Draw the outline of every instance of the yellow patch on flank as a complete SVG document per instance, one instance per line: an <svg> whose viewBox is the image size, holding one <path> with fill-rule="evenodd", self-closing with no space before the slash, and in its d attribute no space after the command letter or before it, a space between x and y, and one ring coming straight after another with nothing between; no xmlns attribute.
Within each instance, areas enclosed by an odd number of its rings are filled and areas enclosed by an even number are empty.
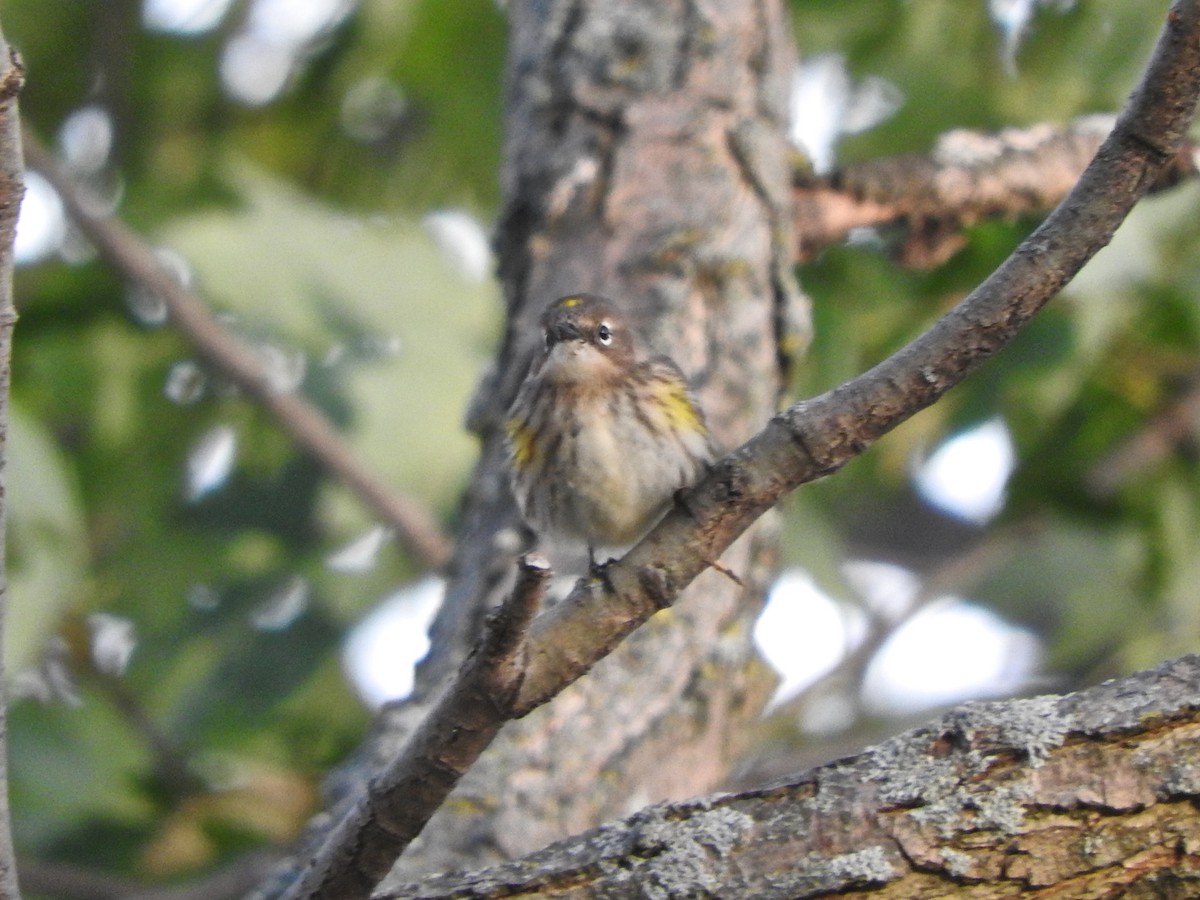
<svg viewBox="0 0 1200 900"><path fill-rule="evenodd" d="M524 467L533 460L535 451L535 441L533 431L521 419L513 418L506 421L506 432L512 448L514 462L519 467Z"/></svg>
<svg viewBox="0 0 1200 900"><path fill-rule="evenodd" d="M662 408L670 427L674 431L696 432L702 430L702 425L695 407L690 401L685 386L673 384L662 395Z"/></svg>

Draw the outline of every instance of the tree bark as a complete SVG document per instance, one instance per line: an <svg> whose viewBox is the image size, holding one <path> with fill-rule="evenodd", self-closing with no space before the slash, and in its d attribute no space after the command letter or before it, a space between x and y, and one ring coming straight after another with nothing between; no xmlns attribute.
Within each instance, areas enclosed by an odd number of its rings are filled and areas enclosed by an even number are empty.
<svg viewBox="0 0 1200 900"><path fill-rule="evenodd" d="M503 182L506 202L496 238L509 322L494 375L481 386L471 416L484 444L465 508L454 581L433 633L435 647L420 674L426 696L439 688L479 632L481 618L507 584L494 576L513 567L495 548L508 543L517 524L506 484L501 425L540 335L536 319L550 299L588 290L615 298L657 348L670 354L692 379L720 445L738 445L775 411L781 387L782 322L800 322L790 341L800 347L807 332L807 309L790 273L789 165L784 137L787 84L794 60L789 27L779 2L525 2L511 3ZM770 690L770 677L753 660L749 629L770 579L773 540L767 527L729 553L725 563L743 577L745 589L718 575L708 575L668 616L659 617L546 709L508 727L399 865L406 872L426 871L523 852L628 810L630 804L691 795L720 783L740 748L738 724L756 717Z"/></svg>
<svg viewBox="0 0 1200 900"><path fill-rule="evenodd" d="M1191 656L1074 694L964 705L936 721L853 756L761 790L657 806L551 846L524 859L472 874L448 874L388 888L376 898L544 896L565 897L714 897L799 898L866 896L885 898L1010 898L1018 896L1184 898L1200 895L1200 657Z"/></svg>
<svg viewBox="0 0 1200 900"><path fill-rule="evenodd" d="M12 334L16 319L12 287L16 225L24 189L24 177L17 104L17 97L24 83L24 69L18 57L0 33L0 899L15 900L19 895L10 820L7 769L7 707L4 684L6 680L3 661L3 626L7 604L7 569L5 553L7 436Z"/></svg>

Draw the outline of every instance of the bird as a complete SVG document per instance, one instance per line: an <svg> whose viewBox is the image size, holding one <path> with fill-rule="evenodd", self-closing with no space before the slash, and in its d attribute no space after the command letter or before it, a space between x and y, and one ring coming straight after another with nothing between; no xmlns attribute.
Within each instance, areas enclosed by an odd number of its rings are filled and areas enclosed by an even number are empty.
<svg viewBox="0 0 1200 900"><path fill-rule="evenodd" d="M511 486L523 518L542 539L586 544L592 570L596 568L596 548L627 548L661 519L677 492L698 480L715 456L713 441L702 410L678 365L671 358L648 351L614 301L596 294L580 293L558 298L547 307L540 319L544 340L507 414L506 431Z"/></svg>

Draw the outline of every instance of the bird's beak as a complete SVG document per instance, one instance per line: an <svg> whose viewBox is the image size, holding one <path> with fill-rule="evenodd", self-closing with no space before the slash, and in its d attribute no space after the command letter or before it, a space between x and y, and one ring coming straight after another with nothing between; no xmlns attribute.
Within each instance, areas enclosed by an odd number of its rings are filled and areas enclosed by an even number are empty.
<svg viewBox="0 0 1200 900"><path fill-rule="evenodd" d="M547 344L551 345L566 341L579 340L584 340L584 334L575 322L569 321L559 321L548 327L546 332Z"/></svg>

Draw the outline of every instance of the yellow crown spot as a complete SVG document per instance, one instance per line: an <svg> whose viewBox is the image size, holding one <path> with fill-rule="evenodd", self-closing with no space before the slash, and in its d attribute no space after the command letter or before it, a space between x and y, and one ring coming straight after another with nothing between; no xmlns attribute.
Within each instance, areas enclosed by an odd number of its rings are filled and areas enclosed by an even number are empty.
<svg viewBox="0 0 1200 900"><path fill-rule="evenodd" d="M512 450L514 463L519 467L523 467L527 465L533 460L535 451L535 441L533 430L520 419L512 418L506 422L506 431Z"/></svg>
<svg viewBox="0 0 1200 900"><path fill-rule="evenodd" d="M559 301L559 305L563 308L573 308L579 305L583 302L583 298L576 296L569 296L571 297L566 297Z"/></svg>

